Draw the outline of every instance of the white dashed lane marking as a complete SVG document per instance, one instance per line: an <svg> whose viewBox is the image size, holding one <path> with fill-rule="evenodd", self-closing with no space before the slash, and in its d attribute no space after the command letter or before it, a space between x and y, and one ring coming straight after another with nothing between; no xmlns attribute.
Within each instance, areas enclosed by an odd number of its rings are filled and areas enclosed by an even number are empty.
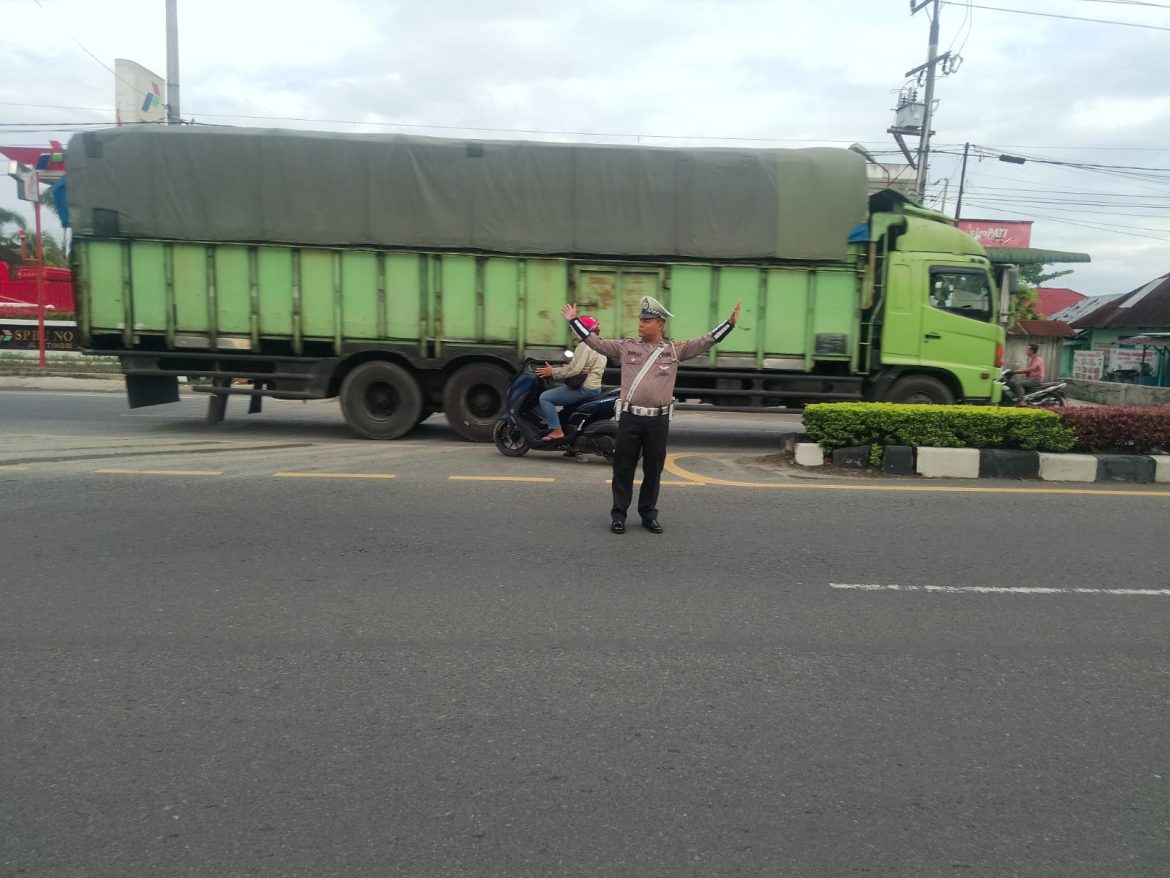
<svg viewBox="0 0 1170 878"><path fill-rule="evenodd" d="M1078 587L1069 588L1041 587L977 586L906 585L896 584L857 584L829 583L832 589L874 592L921 592L951 594L1003 594L1026 595L1076 595L1087 594L1129 596L1170 596L1170 588L1156 589Z"/></svg>

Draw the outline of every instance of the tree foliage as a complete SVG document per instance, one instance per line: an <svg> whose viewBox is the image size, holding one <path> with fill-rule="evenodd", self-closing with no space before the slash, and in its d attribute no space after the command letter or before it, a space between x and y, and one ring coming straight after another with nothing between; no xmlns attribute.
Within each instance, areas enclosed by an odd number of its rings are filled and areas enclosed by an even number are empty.
<svg viewBox="0 0 1170 878"><path fill-rule="evenodd" d="M1036 288L1028 284L1020 283L1018 289L1011 297L1011 310L1009 316L1008 326L1014 326L1019 320L1040 320L1045 318L1035 309L1038 301Z"/></svg>
<svg viewBox="0 0 1170 878"><path fill-rule="evenodd" d="M19 213L0 207L0 262L6 263L13 272L24 263L21 257L21 232L25 232L26 238L25 248L30 262L35 256L35 243L34 236L29 229L29 224L25 217ZM44 262L46 266L67 266L67 260L62 243L51 234L43 231L42 240Z"/></svg>
<svg viewBox="0 0 1170 878"><path fill-rule="evenodd" d="M1041 320L1047 318L1037 310L1038 298L1037 289L1049 281L1074 273L1072 269L1045 272L1047 266L1042 264L1028 264L1019 267L1019 290L1011 296L1011 308L1008 325L1013 326L1020 320Z"/></svg>
<svg viewBox="0 0 1170 878"><path fill-rule="evenodd" d="M1019 267L1019 277L1021 282L1035 287L1039 287L1051 280L1074 273L1074 269L1068 269L1050 272L1043 271L1048 265L1040 264L1030 264Z"/></svg>

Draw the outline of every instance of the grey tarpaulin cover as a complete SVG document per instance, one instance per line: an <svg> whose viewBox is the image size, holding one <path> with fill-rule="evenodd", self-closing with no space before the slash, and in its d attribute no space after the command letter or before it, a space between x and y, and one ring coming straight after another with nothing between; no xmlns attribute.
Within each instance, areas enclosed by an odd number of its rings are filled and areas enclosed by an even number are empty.
<svg viewBox="0 0 1170 878"><path fill-rule="evenodd" d="M135 126L83 133L71 139L67 155L68 198L74 231L82 236L154 238L191 241L274 242L305 245L458 248L507 253L831 260L843 258L850 229L866 219L866 180L863 158L846 150L823 148L793 150L708 148L698 149L441 139L401 135L377 135L176 126Z"/></svg>

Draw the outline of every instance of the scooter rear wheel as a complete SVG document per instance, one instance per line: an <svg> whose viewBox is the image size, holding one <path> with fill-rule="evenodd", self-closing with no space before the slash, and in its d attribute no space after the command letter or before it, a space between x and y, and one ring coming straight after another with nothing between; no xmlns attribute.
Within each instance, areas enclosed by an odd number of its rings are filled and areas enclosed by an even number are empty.
<svg viewBox="0 0 1170 878"><path fill-rule="evenodd" d="M506 456L515 457L522 456L528 452L531 447L518 427L510 420L498 420L493 430L493 441L498 450Z"/></svg>
<svg viewBox="0 0 1170 878"><path fill-rule="evenodd" d="M1039 397L1035 404L1036 407L1045 408L1064 407L1066 404L1066 400L1063 394L1059 392L1051 392Z"/></svg>

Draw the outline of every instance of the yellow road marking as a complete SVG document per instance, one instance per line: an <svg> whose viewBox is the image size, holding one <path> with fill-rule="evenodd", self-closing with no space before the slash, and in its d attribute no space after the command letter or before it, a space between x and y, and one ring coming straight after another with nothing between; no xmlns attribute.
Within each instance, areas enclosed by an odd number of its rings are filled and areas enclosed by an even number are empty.
<svg viewBox="0 0 1170 878"><path fill-rule="evenodd" d="M299 478L327 478L350 479L394 479L396 474L360 473L305 472L275 472L272 477Z"/></svg>
<svg viewBox="0 0 1170 878"><path fill-rule="evenodd" d="M686 457L705 456L692 453L669 453L664 469L676 475L708 485L734 487L791 490L826 490L904 492L976 493L997 494L1044 494L1170 497L1170 491L1072 488L1021 488L914 485L815 483L776 483L736 481L704 476L689 471L678 465L677 461Z"/></svg>
<svg viewBox="0 0 1170 878"><path fill-rule="evenodd" d="M223 475L223 471L187 470L164 470L142 469L98 469L93 472L103 474L144 475L167 475L190 476L219 476Z"/></svg>
<svg viewBox="0 0 1170 878"><path fill-rule="evenodd" d="M16 465L0 465L0 471L27 471L28 467L24 466Z"/></svg>
<svg viewBox="0 0 1170 878"><path fill-rule="evenodd" d="M486 481L519 482L552 483L556 479L549 477L529 477L507 476L473 476L451 475L448 480L467 481Z"/></svg>

